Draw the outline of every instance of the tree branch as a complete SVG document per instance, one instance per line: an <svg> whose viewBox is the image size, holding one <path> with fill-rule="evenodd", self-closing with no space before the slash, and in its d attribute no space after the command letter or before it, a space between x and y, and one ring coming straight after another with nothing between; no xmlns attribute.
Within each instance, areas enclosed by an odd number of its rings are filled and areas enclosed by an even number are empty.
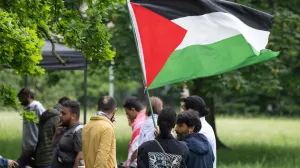
<svg viewBox="0 0 300 168"><path fill-rule="evenodd" d="M55 45L55 43L54 42L45 28L41 26L38 26L38 30L39 29L44 33L46 37L50 42L52 46L52 55L55 56L58 61L64 66L66 65L69 60L68 58L65 62L56 52Z"/></svg>

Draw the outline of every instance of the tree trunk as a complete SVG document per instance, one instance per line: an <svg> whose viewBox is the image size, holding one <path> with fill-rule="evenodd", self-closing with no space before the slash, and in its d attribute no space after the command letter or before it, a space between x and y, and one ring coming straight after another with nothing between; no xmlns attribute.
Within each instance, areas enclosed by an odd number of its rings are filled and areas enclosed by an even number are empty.
<svg viewBox="0 0 300 168"><path fill-rule="evenodd" d="M214 98L213 96L209 97L206 96L205 92L203 92L204 89L201 84L203 79L195 79L194 81L193 79L194 85L194 89L192 91L192 95L195 94L201 97L205 100L207 106L210 110L210 114L209 115L205 117L207 122L211 125L214 131L216 138L216 142L217 148L222 148L229 149L218 137L216 129L215 117Z"/></svg>

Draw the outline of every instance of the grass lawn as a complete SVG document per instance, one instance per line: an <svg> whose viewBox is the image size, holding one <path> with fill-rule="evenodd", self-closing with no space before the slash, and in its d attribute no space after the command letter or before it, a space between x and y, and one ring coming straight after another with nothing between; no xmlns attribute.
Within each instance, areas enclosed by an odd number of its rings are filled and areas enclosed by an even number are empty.
<svg viewBox="0 0 300 168"><path fill-rule="evenodd" d="M217 163L219 168L300 168L300 119L278 119L234 118L226 117L218 118L217 116L217 131L220 138L223 142L231 148L230 150L218 149L218 154ZM16 112L0 112L0 155L8 158L17 159L21 149L22 121ZM131 135L131 131L123 112L119 111L116 117L117 121L115 124L116 126L117 150L117 157L118 161L124 161L127 156L128 143ZM90 112L88 116L92 115Z"/></svg>

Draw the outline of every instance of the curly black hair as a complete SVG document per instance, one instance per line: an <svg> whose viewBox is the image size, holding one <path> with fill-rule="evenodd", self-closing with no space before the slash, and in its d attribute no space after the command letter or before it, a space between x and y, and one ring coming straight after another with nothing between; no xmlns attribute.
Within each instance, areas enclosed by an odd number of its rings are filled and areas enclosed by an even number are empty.
<svg viewBox="0 0 300 168"><path fill-rule="evenodd" d="M177 117L177 121L176 124L186 124L189 128L194 127L194 130L193 130L195 133L200 131L200 130L202 126L199 118L198 113L197 111L193 110L190 109L190 110L185 111L180 113Z"/></svg>

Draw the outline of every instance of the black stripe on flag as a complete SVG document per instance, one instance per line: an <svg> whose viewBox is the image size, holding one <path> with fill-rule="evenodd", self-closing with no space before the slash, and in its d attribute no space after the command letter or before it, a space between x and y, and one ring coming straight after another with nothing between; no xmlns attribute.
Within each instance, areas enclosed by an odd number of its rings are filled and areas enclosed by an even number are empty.
<svg viewBox="0 0 300 168"><path fill-rule="evenodd" d="M261 30L270 31L272 23L273 16L271 15L246 6L231 2L223 0L131 0L131 2L136 3L170 20L188 16L197 16L211 13L216 12L220 12L229 13L233 15L238 18L247 25L253 28Z"/></svg>

